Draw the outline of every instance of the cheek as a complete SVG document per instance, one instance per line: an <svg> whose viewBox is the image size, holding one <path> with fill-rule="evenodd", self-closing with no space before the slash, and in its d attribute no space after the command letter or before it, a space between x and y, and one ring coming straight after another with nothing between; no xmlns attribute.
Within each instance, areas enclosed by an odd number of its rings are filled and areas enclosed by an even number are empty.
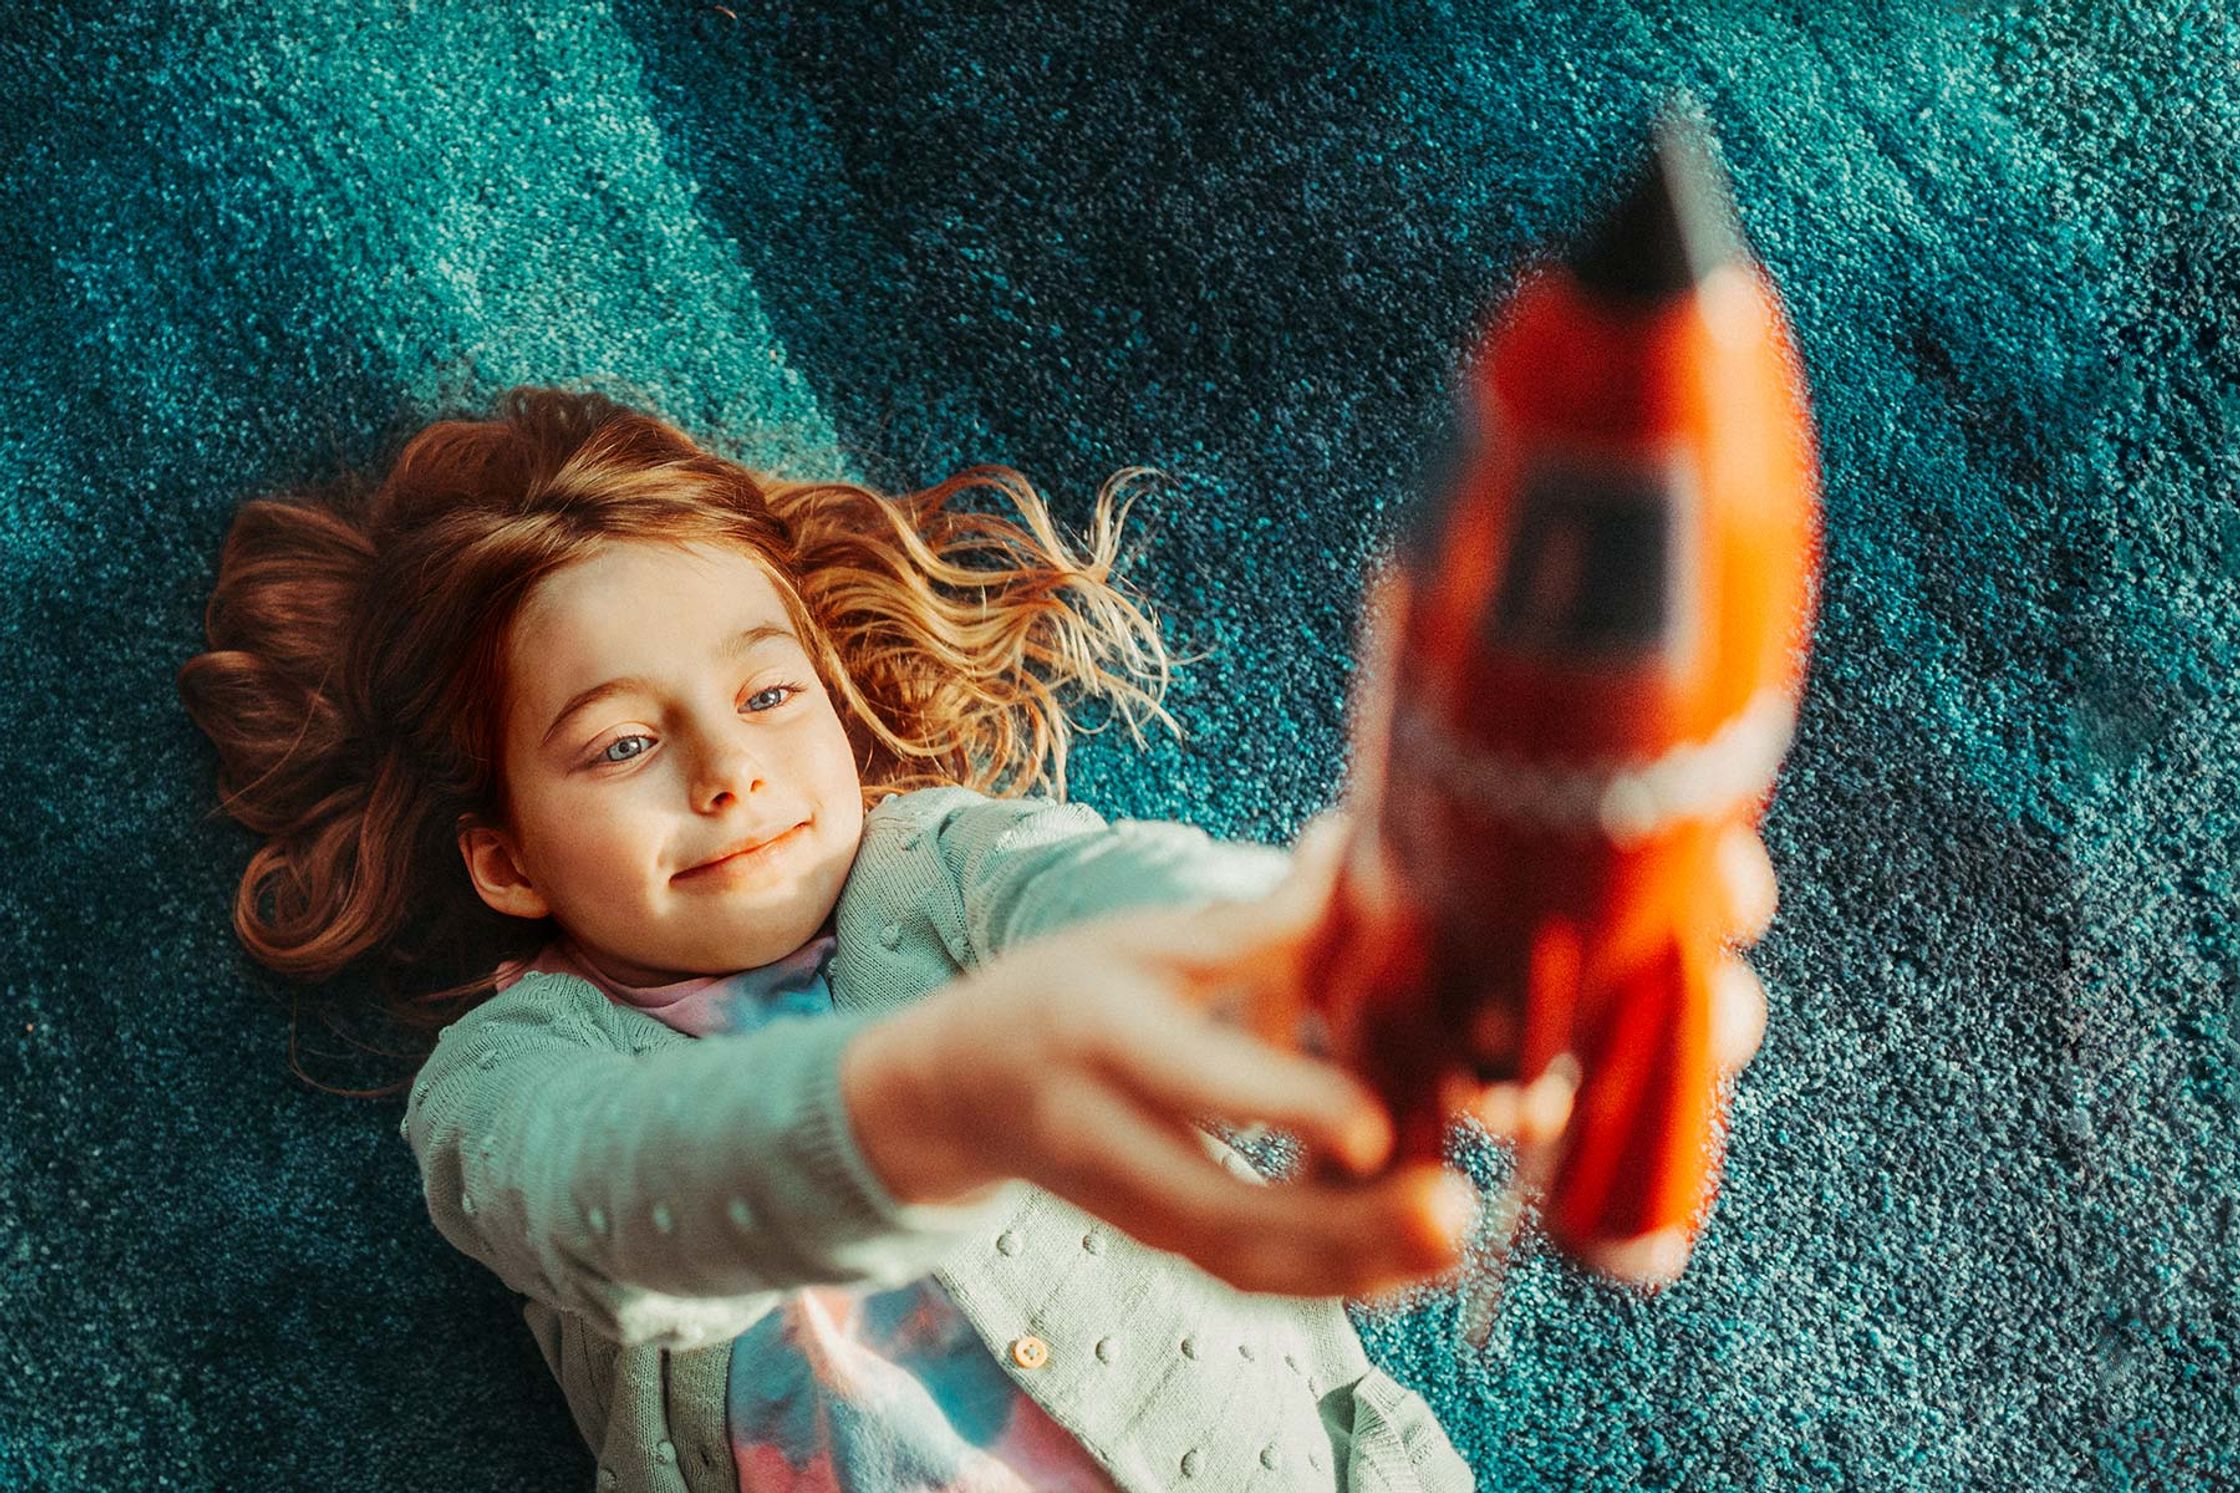
<svg viewBox="0 0 2240 1493"><path fill-rule="evenodd" d="M853 795L857 792L858 778L854 749L839 716L827 700L807 730L802 745L804 756L805 778L816 783L821 795L829 798Z"/></svg>
<svg viewBox="0 0 2240 1493"><path fill-rule="evenodd" d="M860 839L865 813L853 749L836 716L831 721L817 761L817 809L820 822L819 839L834 858L829 868L832 895L836 896L839 883L846 877Z"/></svg>
<svg viewBox="0 0 2240 1493"><path fill-rule="evenodd" d="M538 827L547 876L563 878L575 885L593 887L626 877L654 851L656 837L647 832L632 800L634 785L608 784L597 787L587 784L553 794L543 806Z"/></svg>

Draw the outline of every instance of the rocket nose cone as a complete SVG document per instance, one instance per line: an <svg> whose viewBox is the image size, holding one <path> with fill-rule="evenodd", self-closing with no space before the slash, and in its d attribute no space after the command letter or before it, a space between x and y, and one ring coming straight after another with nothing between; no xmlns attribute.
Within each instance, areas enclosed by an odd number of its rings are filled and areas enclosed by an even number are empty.
<svg viewBox="0 0 2240 1493"><path fill-rule="evenodd" d="M1707 128L1685 107L1675 107L1660 120L1651 157L1623 199L1566 260L1575 277L1593 295L1652 301L1691 289L1717 267L1748 255L1725 176L1711 153Z"/></svg>

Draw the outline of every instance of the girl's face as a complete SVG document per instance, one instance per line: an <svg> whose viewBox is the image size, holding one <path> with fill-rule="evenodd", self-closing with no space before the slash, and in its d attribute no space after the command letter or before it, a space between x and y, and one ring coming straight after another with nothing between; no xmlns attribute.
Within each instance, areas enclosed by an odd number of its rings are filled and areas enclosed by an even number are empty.
<svg viewBox="0 0 2240 1493"><path fill-rule="evenodd" d="M479 893L492 908L522 917L552 916L586 956L618 982L647 985L768 964L807 943L834 908L853 861L864 821L858 774L846 733L763 566L743 552L712 544L620 541L543 580L524 605L512 636L504 763L514 824L509 829L464 828L459 844Z"/></svg>

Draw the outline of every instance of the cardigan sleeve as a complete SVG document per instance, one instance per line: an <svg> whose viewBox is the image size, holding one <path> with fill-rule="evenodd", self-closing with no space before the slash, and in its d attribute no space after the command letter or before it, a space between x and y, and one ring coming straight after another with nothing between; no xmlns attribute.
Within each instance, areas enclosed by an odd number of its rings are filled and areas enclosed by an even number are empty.
<svg viewBox="0 0 2240 1493"><path fill-rule="evenodd" d="M1374 1365L1360 1379L1324 1393L1317 1405L1337 1457L1342 1493L1472 1493L1478 1484L1474 1471L1453 1445L1426 1399Z"/></svg>
<svg viewBox="0 0 2240 1493"><path fill-rule="evenodd" d="M815 1283L899 1284L926 1274L959 1236L1018 1203L1012 1183L969 1205L902 1204L893 1198L859 1152L837 1081L840 1055L867 1013L782 1018L754 1031L669 1043L646 1033L647 1017L615 1007L587 983L566 974L531 974L449 1027L413 1085L403 1129L419 1163L429 1215L442 1235L520 1294L581 1316L601 1334L627 1344L687 1349L734 1336L770 1309L783 1291Z"/></svg>
<svg viewBox="0 0 2240 1493"><path fill-rule="evenodd" d="M1198 828L1183 823L1124 819L1109 823L1091 808L1038 797L998 799L951 789L935 809L940 849L961 898L965 942L975 961L994 957L1013 945L1074 922L1128 908L1262 897L1274 889L1289 870L1289 853L1259 844L1216 841Z"/></svg>

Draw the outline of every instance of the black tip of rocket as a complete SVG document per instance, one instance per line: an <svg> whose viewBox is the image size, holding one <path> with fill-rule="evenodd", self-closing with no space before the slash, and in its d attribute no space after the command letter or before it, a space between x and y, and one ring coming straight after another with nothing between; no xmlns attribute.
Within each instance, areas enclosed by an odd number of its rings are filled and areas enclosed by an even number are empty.
<svg viewBox="0 0 2240 1493"><path fill-rule="evenodd" d="M1565 261L1589 294L1635 300L1656 300L1693 288L1719 266L1748 255L1725 176L1711 151L1707 129L1685 101L1667 110L1658 125L1650 159L1624 198Z"/></svg>

